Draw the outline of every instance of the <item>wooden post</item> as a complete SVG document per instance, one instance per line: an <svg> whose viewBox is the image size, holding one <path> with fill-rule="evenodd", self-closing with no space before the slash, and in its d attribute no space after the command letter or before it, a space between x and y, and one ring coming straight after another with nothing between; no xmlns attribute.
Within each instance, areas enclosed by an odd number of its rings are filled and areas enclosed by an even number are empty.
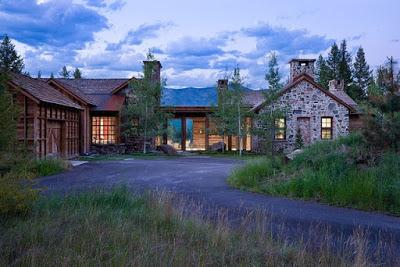
<svg viewBox="0 0 400 267"><path fill-rule="evenodd" d="M186 149L186 117L182 117L181 119L181 123L182 127L181 126L182 133L181 148L184 152Z"/></svg>
<svg viewBox="0 0 400 267"><path fill-rule="evenodd" d="M209 150L209 119L207 115L205 118L205 150Z"/></svg>
<svg viewBox="0 0 400 267"><path fill-rule="evenodd" d="M232 135L229 135L228 138L228 151L231 151L232 149Z"/></svg>

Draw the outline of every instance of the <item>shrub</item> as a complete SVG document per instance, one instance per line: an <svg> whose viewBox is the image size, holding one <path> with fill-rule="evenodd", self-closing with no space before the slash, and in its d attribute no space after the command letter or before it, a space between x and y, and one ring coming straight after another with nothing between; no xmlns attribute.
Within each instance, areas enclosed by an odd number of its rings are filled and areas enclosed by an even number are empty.
<svg viewBox="0 0 400 267"><path fill-rule="evenodd" d="M14 158L2 162L6 165L2 168L8 171L4 174L0 175L0 216L11 216L20 214L24 214L30 211L32 203L37 198L38 191L31 188L31 179L39 176L43 176L55 174L65 170L68 167L65 161L58 159L28 159L29 156L21 154L18 158Z"/></svg>
<svg viewBox="0 0 400 267"><path fill-rule="evenodd" d="M23 180L19 179L12 175L12 173L7 173L6 175L0 176L0 216L11 216L20 214L24 214L30 211L32 204L37 197L37 190L31 189Z"/></svg>

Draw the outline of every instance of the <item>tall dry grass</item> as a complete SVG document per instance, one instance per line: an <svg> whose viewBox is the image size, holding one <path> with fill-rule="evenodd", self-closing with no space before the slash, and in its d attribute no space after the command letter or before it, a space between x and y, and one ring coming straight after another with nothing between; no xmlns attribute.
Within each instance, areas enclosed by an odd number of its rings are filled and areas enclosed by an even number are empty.
<svg viewBox="0 0 400 267"><path fill-rule="evenodd" d="M370 266L372 262L382 264L384 259L371 258L367 252L368 243L363 235L355 233L350 239L344 241L340 250L334 250L331 246L329 231L315 233L322 241L319 247L312 246L308 240L299 238L291 240L285 232L285 225L280 226L282 233L271 231L270 217L267 213L259 211L248 212L234 227L229 221L229 214L223 209L218 210L211 216L204 217L203 207L199 204L167 193L157 193L140 196L133 195L126 189L122 188L107 192L94 192L65 197L42 198L36 203L30 216L10 218L2 221L0 231L0 266L7 266L144 266L352 266ZM314 226L310 231L317 231Z"/></svg>

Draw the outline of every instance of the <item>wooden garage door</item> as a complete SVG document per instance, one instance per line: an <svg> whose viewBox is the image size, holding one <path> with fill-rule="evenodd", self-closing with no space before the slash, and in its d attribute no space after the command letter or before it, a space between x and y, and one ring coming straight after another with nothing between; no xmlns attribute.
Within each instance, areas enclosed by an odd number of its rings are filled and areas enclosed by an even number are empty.
<svg viewBox="0 0 400 267"><path fill-rule="evenodd" d="M47 152L46 154L50 156L61 156L62 154L62 122L58 121L48 121L47 124L47 142L46 146L47 148Z"/></svg>

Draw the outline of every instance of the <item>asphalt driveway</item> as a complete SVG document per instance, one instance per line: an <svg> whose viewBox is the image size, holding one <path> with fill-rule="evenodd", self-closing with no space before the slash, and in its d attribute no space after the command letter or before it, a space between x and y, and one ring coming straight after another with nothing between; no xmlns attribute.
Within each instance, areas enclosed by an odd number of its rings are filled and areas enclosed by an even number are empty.
<svg viewBox="0 0 400 267"><path fill-rule="evenodd" d="M134 190L154 189L171 191L183 196L200 202L204 207L204 213L216 214L216 210L224 209L227 213L228 221L234 225L239 223L244 215L252 211L263 211L270 216L269 225L274 233L283 233L290 239L313 239L318 245L315 236L323 236L317 232L328 228L332 237L332 243L341 242L346 239L358 229L364 229L368 230L367 238L373 250L379 247L392 257L400 256L400 218L376 213L359 211L351 209L334 207L316 203L261 195L237 190L227 185L226 179L233 168L243 163L237 160L209 157L198 157L193 156L173 159L164 159L144 160L138 159L114 161L91 162L74 168L70 171L57 175L39 178L39 185L47 188L46 192L66 194L79 191L98 188L110 188L120 185L126 185ZM313 231L313 238L309 233Z"/></svg>

